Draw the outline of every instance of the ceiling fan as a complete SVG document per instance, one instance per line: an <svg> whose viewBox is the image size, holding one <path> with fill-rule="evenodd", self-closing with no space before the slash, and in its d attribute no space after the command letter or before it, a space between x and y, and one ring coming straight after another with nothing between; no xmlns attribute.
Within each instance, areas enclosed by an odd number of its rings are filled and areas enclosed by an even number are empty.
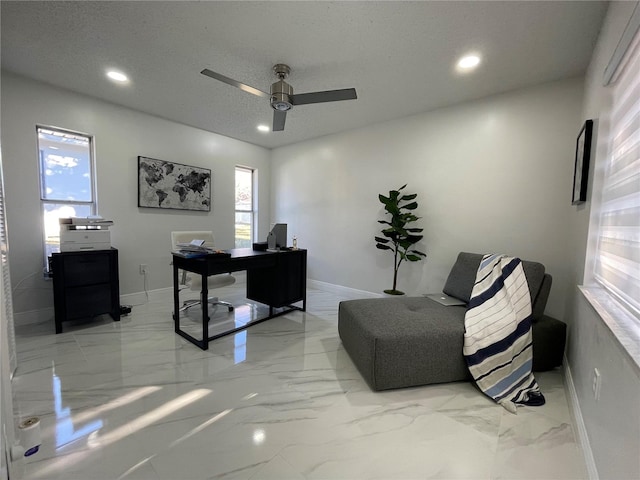
<svg viewBox="0 0 640 480"><path fill-rule="evenodd" d="M244 91L258 96L270 98L270 103L274 111L272 131L283 131L284 129L287 111L296 105L300 105L357 99L356 92L354 88L296 94L293 93L293 87L284 81L288 76L290 72L289 66L282 64L276 64L273 68L274 73L279 80L272 84L270 89L270 93L265 92L220 74L207 69L201 71L202 74L236 87Z"/></svg>

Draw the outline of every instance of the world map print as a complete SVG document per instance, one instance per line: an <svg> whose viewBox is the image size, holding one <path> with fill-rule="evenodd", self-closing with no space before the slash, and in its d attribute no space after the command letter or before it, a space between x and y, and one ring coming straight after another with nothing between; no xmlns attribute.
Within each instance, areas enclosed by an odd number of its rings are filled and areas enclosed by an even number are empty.
<svg viewBox="0 0 640 480"><path fill-rule="evenodd" d="M190 166L146 157L138 156L138 206L142 207L210 211L211 207L211 170L203 168Z"/></svg>

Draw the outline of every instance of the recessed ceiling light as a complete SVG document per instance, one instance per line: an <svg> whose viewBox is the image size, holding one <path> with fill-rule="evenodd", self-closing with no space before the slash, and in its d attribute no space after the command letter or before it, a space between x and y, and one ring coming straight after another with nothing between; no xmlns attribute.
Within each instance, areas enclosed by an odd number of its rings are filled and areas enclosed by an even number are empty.
<svg viewBox="0 0 640 480"><path fill-rule="evenodd" d="M471 54L463 57L457 62L457 67L458 71L470 71L474 69L479 65L481 60L479 56L475 54Z"/></svg>
<svg viewBox="0 0 640 480"><path fill-rule="evenodd" d="M257 128L259 131L264 132L269 132L270 130L270 128L266 125L258 125Z"/></svg>
<svg viewBox="0 0 640 480"><path fill-rule="evenodd" d="M129 81L128 77L124 74L121 72L114 70L110 70L108 71L107 72L107 76L112 80L121 83L125 83Z"/></svg>

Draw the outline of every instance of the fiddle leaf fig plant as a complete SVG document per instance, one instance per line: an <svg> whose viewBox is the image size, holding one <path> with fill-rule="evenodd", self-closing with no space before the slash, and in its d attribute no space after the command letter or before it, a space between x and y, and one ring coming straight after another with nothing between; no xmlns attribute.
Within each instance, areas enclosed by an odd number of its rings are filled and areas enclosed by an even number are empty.
<svg viewBox="0 0 640 480"><path fill-rule="evenodd" d="M404 292L397 290L397 282L398 270L404 261L414 262L422 260L427 255L413 247L423 239L422 228L408 226L420 218L412 212L418 208L417 194L400 194L406 184L397 190L390 190L388 196L379 194L379 199L385 209L385 215L389 215L386 220L378 220L379 223L387 226L381 231L382 236L375 236L376 248L393 252L394 262L393 287L389 290L384 290L385 293L392 295L403 295Z"/></svg>

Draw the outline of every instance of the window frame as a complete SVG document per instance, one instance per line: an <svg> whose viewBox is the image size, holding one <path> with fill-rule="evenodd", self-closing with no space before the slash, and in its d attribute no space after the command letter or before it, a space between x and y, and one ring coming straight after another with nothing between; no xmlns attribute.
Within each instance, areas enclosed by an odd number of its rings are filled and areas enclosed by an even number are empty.
<svg viewBox="0 0 640 480"><path fill-rule="evenodd" d="M250 223L250 242L255 242L256 234L256 213L257 209L256 188L256 174L257 170L251 167L236 165L234 169L234 180L236 179L238 172L241 171L250 173L251 179L251 205L249 209L238 209L235 200L236 192L234 187L234 247L239 249L237 242L237 234L235 218L238 213L242 213L244 214L249 213L251 218ZM236 184L235 180L234 182L234 186Z"/></svg>
<svg viewBox="0 0 640 480"><path fill-rule="evenodd" d="M48 125L37 124L35 129L36 137L36 153L39 187L40 211L40 217L42 229L42 238L44 269L45 273L49 273L49 265L48 258L49 254L47 244L48 239L45 223L45 210L47 205L73 205L89 207L90 215L96 215L98 210L97 191L96 157L95 146L95 137L90 134L66 128ZM91 190L89 201L82 200L46 199L44 193L44 173L42 169L43 164L42 151L40 141L40 136L41 130L48 130L64 134L83 137L88 140L90 186ZM60 241L58 236L57 248L54 246L51 253L60 252Z"/></svg>

